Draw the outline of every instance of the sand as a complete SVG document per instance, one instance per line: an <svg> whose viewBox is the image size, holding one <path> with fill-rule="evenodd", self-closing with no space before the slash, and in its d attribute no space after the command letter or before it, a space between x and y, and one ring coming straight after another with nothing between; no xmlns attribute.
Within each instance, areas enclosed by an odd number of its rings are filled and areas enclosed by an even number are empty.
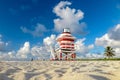
<svg viewBox="0 0 120 80"><path fill-rule="evenodd" d="M29 62L29 61L27 62L0 62L0 80L120 80L120 61L35 61Z"/></svg>

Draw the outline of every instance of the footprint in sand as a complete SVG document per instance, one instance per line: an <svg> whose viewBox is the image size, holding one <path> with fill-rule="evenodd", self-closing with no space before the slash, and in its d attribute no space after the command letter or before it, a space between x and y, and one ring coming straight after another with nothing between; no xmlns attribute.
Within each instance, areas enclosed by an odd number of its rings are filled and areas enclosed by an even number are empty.
<svg viewBox="0 0 120 80"><path fill-rule="evenodd" d="M13 79L8 77L5 73L0 73L0 80L13 80Z"/></svg>
<svg viewBox="0 0 120 80"><path fill-rule="evenodd" d="M80 65L80 67L86 67L88 65Z"/></svg>
<svg viewBox="0 0 120 80"><path fill-rule="evenodd" d="M51 80L52 79L51 75L47 74L44 74L44 75L46 79L47 80Z"/></svg>
<svg viewBox="0 0 120 80"><path fill-rule="evenodd" d="M33 77L41 74L37 73L24 73L25 77L25 80L29 80Z"/></svg>
<svg viewBox="0 0 120 80"><path fill-rule="evenodd" d="M88 75L91 77L96 80L111 80L107 78L102 76L92 75Z"/></svg>
<svg viewBox="0 0 120 80"><path fill-rule="evenodd" d="M102 72L104 70L98 69L94 69L93 72Z"/></svg>
<svg viewBox="0 0 120 80"><path fill-rule="evenodd" d="M55 70L55 72L64 74L66 71L59 69L60 70Z"/></svg>
<svg viewBox="0 0 120 80"><path fill-rule="evenodd" d="M64 73L65 75L66 71L67 70L61 69L57 69L59 70L54 70L55 73L57 73L58 77L62 77Z"/></svg>

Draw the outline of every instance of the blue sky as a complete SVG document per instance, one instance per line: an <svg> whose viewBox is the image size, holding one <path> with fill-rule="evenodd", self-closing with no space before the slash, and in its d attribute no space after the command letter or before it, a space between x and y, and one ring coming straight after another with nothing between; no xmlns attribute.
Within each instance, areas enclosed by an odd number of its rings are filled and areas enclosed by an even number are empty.
<svg viewBox="0 0 120 80"><path fill-rule="evenodd" d="M36 45L44 45L43 41L46 37L51 36L51 34L57 35L61 32L58 29L59 25L58 27L56 25L57 23L54 22L55 19L61 19L61 17L54 9L61 1L62 0L51 0L53 1L47 0L0 0L0 35L2 35L1 42L7 43L9 44L6 49L8 50L6 51L16 51L20 49L24 44L27 40L30 44L30 47L32 47ZM73 30L74 37L75 36L79 39L85 38L87 40L84 40L84 46L87 46L92 44L97 47L100 46L102 46L97 49L100 49L105 46L101 44L97 44L96 39L97 38L102 38L105 34L109 34L110 31L114 31L116 25L120 24L120 0L70 0L66 1L72 3L69 5L67 5L72 11L73 7L76 11L75 13L77 13L77 10L81 10L82 13L84 13L84 15L82 15L82 18L77 20L77 23L78 21L80 25L81 23L85 24L81 27L82 26L78 27L81 28L83 32L87 33L85 34L78 33L77 35ZM71 29L74 29L74 26L72 26ZM95 47L93 51L94 53L96 48ZM55 30L55 25L57 27L56 29ZM38 28L39 29L38 32L37 31ZM62 7L65 8L66 6ZM64 2L65 2L64 0L62 1ZM64 26L61 27L64 28ZM37 28L36 27L40 26Z"/></svg>

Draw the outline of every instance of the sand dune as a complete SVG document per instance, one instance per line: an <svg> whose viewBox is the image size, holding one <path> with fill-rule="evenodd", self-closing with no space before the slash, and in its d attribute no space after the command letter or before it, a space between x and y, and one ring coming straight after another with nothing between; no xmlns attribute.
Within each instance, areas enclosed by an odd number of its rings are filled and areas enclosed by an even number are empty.
<svg viewBox="0 0 120 80"><path fill-rule="evenodd" d="M0 80L120 80L120 61L62 61L35 61L31 62L0 62Z"/></svg>

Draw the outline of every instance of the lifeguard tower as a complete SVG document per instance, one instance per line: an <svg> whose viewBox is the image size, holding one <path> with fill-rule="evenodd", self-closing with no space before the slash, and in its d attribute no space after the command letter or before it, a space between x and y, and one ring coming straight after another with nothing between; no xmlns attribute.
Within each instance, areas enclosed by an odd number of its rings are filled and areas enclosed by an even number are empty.
<svg viewBox="0 0 120 80"><path fill-rule="evenodd" d="M54 59L52 60L74 60L76 58L75 47L74 48L75 44L74 46L75 37L72 36L69 28L67 28L63 29L63 32L58 36L56 40L57 40L59 47L53 51L52 51L54 54Z"/></svg>

